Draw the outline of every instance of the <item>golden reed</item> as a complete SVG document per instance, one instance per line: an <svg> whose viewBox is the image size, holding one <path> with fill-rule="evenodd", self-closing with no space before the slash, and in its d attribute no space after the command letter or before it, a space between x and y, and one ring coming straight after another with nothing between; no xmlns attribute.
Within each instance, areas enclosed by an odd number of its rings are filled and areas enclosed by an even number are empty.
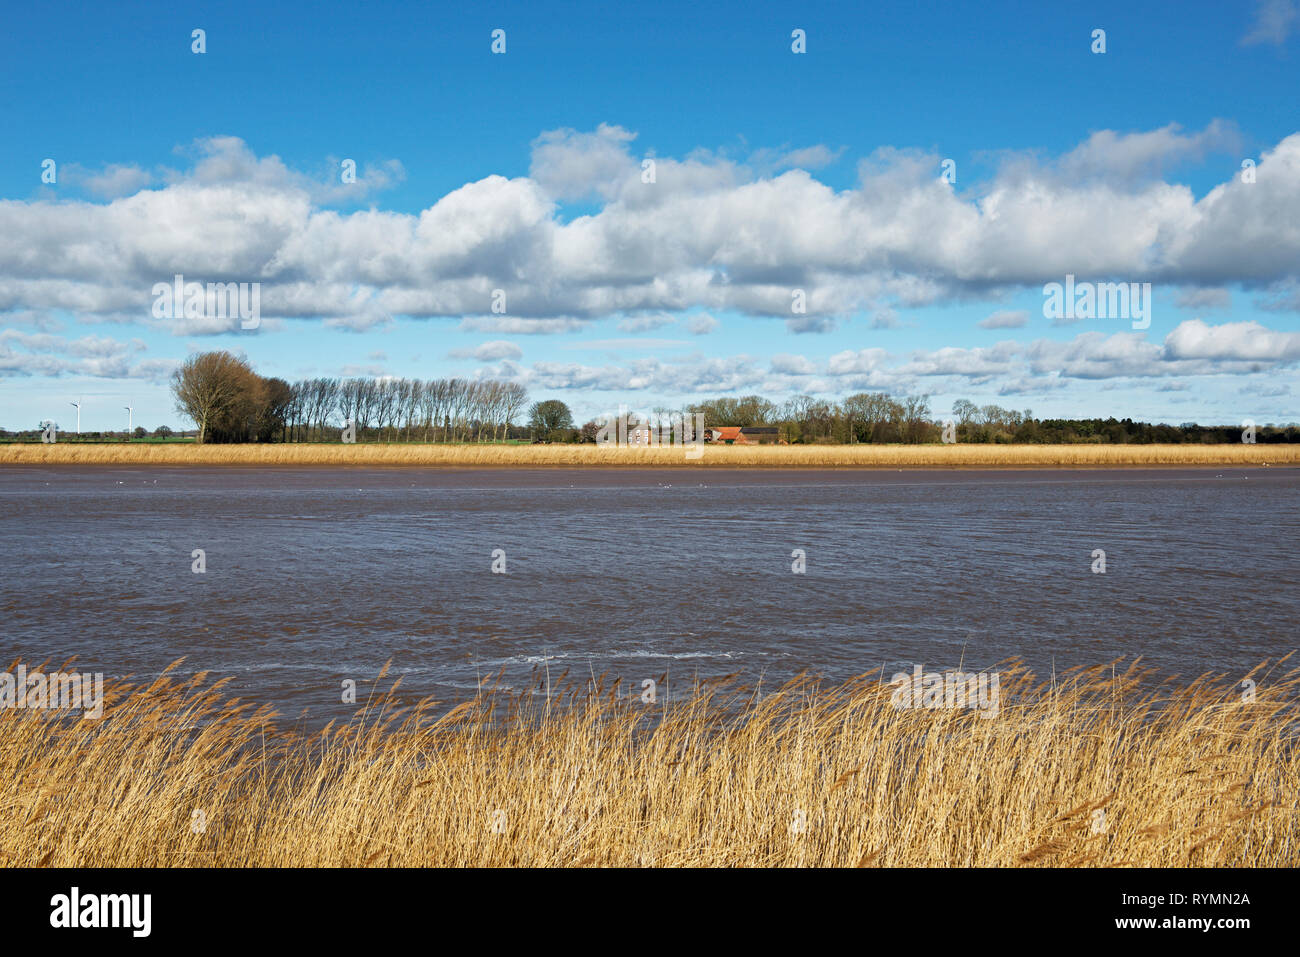
<svg viewBox="0 0 1300 957"><path fill-rule="evenodd" d="M303 734L254 705L225 699L224 683L174 670L148 683L108 682L103 717L0 708L0 858L5 866L1220 866L1293 867L1300 863L1300 755L1297 750L1297 672L1277 664L1252 671L1253 695L1222 675L1178 685L1157 682L1137 665L1104 665L1041 681L1013 661L1003 670L996 717L961 708L897 708L889 687L875 674L830 687L804 676L762 694L722 679L660 689L654 704L618 681L560 676L529 691L507 693L492 686L453 708L404 696L384 675L323 731Z"/></svg>
<svg viewBox="0 0 1300 957"><path fill-rule="evenodd" d="M644 449L587 445L291 444L205 445L170 443L0 444L0 465L127 465L283 467L306 466L524 468L886 468L1095 468L1135 466L1294 466L1300 463L1300 444L1144 445L820 445L798 446L705 446L698 458L688 460L682 448Z"/></svg>

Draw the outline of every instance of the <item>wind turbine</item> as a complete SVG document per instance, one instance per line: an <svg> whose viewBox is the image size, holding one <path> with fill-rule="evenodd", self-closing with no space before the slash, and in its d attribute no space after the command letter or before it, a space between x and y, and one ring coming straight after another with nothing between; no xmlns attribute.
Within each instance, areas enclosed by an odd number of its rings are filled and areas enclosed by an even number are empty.
<svg viewBox="0 0 1300 957"><path fill-rule="evenodd" d="M128 405L124 407L129 412L128 421L128 437L133 429L133 406Z"/></svg>
<svg viewBox="0 0 1300 957"><path fill-rule="evenodd" d="M77 420L76 433L80 434L81 400L69 403L77 409Z"/></svg>

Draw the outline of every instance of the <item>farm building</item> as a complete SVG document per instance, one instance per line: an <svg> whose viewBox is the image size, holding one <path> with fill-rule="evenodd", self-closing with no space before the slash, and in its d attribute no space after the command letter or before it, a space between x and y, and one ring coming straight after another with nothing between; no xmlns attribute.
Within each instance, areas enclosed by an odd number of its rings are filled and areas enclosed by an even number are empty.
<svg viewBox="0 0 1300 957"><path fill-rule="evenodd" d="M757 444L776 444L780 442L778 427L768 427L752 426L750 427L716 427L706 430L706 441L722 444L748 445Z"/></svg>

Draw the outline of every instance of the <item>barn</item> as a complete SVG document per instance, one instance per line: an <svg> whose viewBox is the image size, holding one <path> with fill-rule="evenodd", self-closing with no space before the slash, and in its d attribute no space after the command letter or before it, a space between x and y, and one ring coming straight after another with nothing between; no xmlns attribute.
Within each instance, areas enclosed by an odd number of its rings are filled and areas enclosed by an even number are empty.
<svg viewBox="0 0 1300 957"><path fill-rule="evenodd" d="M706 441L718 444L750 445L757 444L779 444L779 432L778 427L751 426L749 427L716 427L706 430Z"/></svg>

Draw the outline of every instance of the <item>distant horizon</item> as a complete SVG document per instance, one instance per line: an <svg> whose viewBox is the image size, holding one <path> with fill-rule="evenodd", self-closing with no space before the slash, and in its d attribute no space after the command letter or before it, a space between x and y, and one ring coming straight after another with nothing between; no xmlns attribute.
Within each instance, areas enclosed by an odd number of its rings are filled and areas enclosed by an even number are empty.
<svg viewBox="0 0 1300 957"><path fill-rule="evenodd" d="M935 411L959 399L1032 409L1037 417L1204 425L1300 421L1300 179L1300 137L1293 100L1300 83L1300 21L1277 5L1095 3L1084 16L996 3L942 8L931 16L827 2L806 10L758 1L743 16L674 2L612 14L598 3L576 3L559 16L515 2L484 12L328 5L312 18L237 2L223 8L81 9L52 33L44 10L17 9L2 44L8 145L0 183L0 422L59 420L80 399L83 431L116 431L129 403L138 421L184 428L167 394L167 377L189 354L231 349L270 377L363 376L499 378L525 385L533 399L559 398L583 421L625 405L646 408L757 393L779 402L802 392L830 401L860 391L928 395ZM203 309L187 309L190 285L207 291ZM56 51L76 67L49 72Z"/></svg>

